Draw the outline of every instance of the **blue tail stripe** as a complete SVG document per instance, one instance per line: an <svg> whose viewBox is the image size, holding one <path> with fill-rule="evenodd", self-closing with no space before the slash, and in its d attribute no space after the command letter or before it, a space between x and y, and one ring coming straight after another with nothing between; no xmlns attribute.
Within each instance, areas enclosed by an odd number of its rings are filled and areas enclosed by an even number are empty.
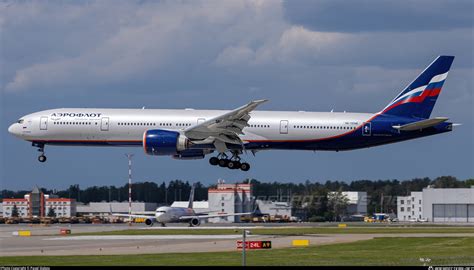
<svg viewBox="0 0 474 270"><path fill-rule="evenodd" d="M443 79L438 82L431 82L435 76L445 74L449 71L455 56L439 56L412 82L390 103L385 108L382 113L396 116L416 118L429 118L437 99L439 92L445 81L445 76L441 76L435 80ZM431 90L428 92L425 90Z"/></svg>
<svg viewBox="0 0 474 270"><path fill-rule="evenodd" d="M411 84L407 86L403 92L398 96L400 96L413 89L429 84L430 81L434 76L448 72L454 59L454 56L439 56L436 60L421 73Z"/></svg>

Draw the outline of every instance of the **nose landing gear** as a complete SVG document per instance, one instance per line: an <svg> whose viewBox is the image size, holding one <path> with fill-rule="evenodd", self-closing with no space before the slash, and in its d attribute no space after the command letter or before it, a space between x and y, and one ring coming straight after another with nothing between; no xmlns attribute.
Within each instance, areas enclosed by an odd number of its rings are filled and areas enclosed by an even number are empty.
<svg viewBox="0 0 474 270"><path fill-rule="evenodd" d="M38 155L38 161L42 163L46 161L47 159L47 158L44 154L44 149L45 145L41 143L34 143L33 141L32 146L37 147L38 147L38 151L41 153L39 157Z"/></svg>
<svg viewBox="0 0 474 270"><path fill-rule="evenodd" d="M226 167L230 169L240 169L243 171L248 171L250 168L250 164L243 162L242 164L241 159L238 152L232 152L232 157L229 159L227 155L224 153L219 154L217 157L212 157L209 159L209 163L214 166Z"/></svg>
<svg viewBox="0 0 474 270"><path fill-rule="evenodd" d="M38 161L43 163L44 162L48 159L47 158L45 155L42 155L38 156Z"/></svg>

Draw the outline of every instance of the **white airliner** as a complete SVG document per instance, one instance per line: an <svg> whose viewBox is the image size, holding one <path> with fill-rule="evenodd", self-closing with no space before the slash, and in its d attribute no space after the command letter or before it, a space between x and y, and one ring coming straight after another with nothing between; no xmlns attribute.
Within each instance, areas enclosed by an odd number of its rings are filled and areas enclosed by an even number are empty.
<svg viewBox="0 0 474 270"><path fill-rule="evenodd" d="M149 215L125 214L112 213L112 208L111 211L111 215L116 216L126 217L133 218L145 218L145 224L151 226L155 223L160 223L164 227L166 223L179 223L188 222L191 227L199 226L201 224L201 220L206 219L218 217L238 216L251 215L253 212L243 213L221 214L217 214L211 215L202 213L197 215L193 209L194 192L195 186L193 185L190 195L189 200L188 207L168 207L166 206L157 208L153 216Z"/></svg>
<svg viewBox="0 0 474 270"><path fill-rule="evenodd" d="M41 111L24 116L9 127L9 132L39 148L41 154L38 158L41 163L47 160L44 154L45 145L127 146L142 146L146 154L160 156L170 156L177 159L200 159L216 151L218 155L210 158L210 164L233 169L249 170L250 164L241 161L240 155L248 150L254 154L258 151L274 149L295 150L324 150L337 151L364 148L402 141L451 131L453 126L446 117L429 118L454 58L453 56L439 56L412 82L383 109L376 113L311 112L275 111L254 111L254 109L267 100L256 100L231 111L186 109L182 110L144 109L63 108Z"/></svg>

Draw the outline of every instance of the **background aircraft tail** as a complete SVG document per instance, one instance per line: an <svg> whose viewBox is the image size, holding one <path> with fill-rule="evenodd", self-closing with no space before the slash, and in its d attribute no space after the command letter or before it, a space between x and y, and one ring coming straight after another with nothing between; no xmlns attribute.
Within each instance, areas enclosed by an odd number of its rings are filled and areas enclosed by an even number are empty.
<svg viewBox="0 0 474 270"><path fill-rule="evenodd" d="M420 118L428 119L432 111L442 87L447 77L449 70L454 59L454 56L438 56L416 79L412 82L394 99L383 109L381 113L385 114L405 117Z"/></svg>
<svg viewBox="0 0 474 270"><path fill-rule="evenodd" d="M193 206L194 194L195 188L195 184L193 184L192 187L189 198L188 208L191 208L192 210Z"/></svg>

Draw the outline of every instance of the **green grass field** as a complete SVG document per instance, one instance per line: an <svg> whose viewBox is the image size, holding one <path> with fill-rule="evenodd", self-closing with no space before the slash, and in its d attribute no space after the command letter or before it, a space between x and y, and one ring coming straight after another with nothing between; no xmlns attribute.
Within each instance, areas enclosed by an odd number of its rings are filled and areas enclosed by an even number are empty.
<svg viewBox="0 0 474 270"><path fill-rule="evenodd" d="M263 235L295 235L318 234L374 234L397 233L474 233L474 227L349 227L345 228L329 227L309 227L289 228L267 227L263 228L249 229L252 234ZM134 229L103 232L83 233L72 234L74 235L184 235L217 235L240 234L242 230L228 229L196 229L191 228L187 229Z"/></svg>
<svg viewBox="0 0 474 270"><path fill-rule="evenodd" d="M474 265L474 237L443 237L439 238L378 238L350 243L308 247L304 248L290 248L267 250L252 250L247 253L247 265L287 266L292 265L358 265L362 266L377 265L399 265L422 266L421 258L431 260L427 265ZM241 265L241 251L231 252L193 253L167 254L127 255L75 256L42 256L20 257L0 257L0 265L12 265L78 266L112 266L129 265L162 266L170 265L177 266L189 266L193 265L214 266Z"/></svg>

